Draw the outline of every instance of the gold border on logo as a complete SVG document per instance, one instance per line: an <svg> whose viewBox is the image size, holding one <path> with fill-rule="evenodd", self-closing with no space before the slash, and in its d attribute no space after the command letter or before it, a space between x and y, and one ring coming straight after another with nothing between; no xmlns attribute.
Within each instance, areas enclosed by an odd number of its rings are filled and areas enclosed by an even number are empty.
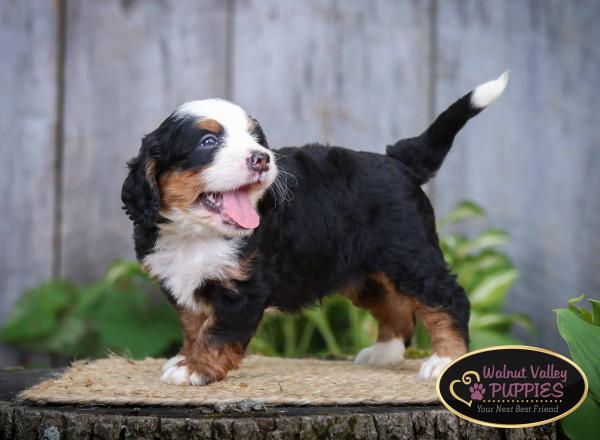
<svg viewBox="0 0 600 440"><path fill-rule="evenodd" d="M463 419L480 425L498 428L524 428L537 426L553 422L562 418L570 414L580 406L586 398L588 394L588 381L586 376L582 369L572 360L560 354L547 349L532 346L520 345L504 345L485 348L473 351L459 357L446 366L436 381L436 391L439 398L444 407L457 416ZM584 382L584 391L581 399L568 411L562 414L546 420L523 424L501 424L481 421L470 417L463 414L451 407L445 400L440 391L440 383L443 376L450 367L462 360L476 354L489 351L505 350L507 349L517 349L541 352L554 356L563 360L575 367L582 377Z"/></svg>

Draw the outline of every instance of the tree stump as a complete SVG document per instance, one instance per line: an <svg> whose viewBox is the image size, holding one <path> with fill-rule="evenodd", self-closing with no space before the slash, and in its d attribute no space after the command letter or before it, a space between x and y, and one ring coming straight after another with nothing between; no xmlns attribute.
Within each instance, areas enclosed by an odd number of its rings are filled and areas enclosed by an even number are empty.
<svg viewBox="0 0 600 440"><path fill-rule="evenodd" d="M22 404L14 400L19 391L38 382L54 372L50 370L0 372L0 439L35 439L54 440L92 438L97 439L289 439L408 439L556 439L556 424L551 424L525 429L499 429L480 426L460 419L438 405L416 406L311 406L258 408L232 407L219 409L198 407L64 406L35 406Z"/></svg>

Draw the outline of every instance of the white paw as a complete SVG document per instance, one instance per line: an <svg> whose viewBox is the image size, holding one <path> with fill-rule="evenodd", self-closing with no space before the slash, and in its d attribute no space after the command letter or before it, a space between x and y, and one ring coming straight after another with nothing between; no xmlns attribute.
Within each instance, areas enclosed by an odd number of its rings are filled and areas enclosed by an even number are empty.
<svg viewBox="0 0 600 440"><path fill-rule="evenodd" d="M210 382L206 377L200 374L196 373L190 374L187 366L179 366L173 365L165 370L161 377L161 381L168 384L177 385L205 385Z"/></svg>
<svg viewBox="0 0 600 440"><path fill-rule="evenodd" d="M357 355L354 361L355 363L362 364L380 366L400 363L404 358L405 347L403 341L399 339L393 339L387 342L378 342L371 346L360 351Z"/></svg>
<svg viewBox="0 0 600 440"><path fill-rule="evenodd" d="M452 360L450 357L441 357L434 353L433 355L423 362L417 377L422 380L431 380L435 379L440 375L443 370Z"/></svg>
<svg viewBox="0 0 600 440"><path fill-rule="evenodd" d="M163 364L162 371L164 372L171 367L186 359L186 357L178 354L179 355L174 356L169 359Z"/></svg>

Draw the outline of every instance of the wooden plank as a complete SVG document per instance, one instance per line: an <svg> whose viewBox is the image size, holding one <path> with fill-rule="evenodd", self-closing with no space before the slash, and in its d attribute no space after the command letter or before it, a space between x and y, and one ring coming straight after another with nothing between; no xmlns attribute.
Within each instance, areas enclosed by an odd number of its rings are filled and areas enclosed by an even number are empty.
<svg viewBox="0 0 600 440"><path fill-rule="evenodd" d="M383 152L387 143L422 132L427 122L427 113L429 76L430 2L352 1L341 2L314 0L299 2L272 0L250 0L235 2L233 55L232 98L260 120L271 144L276 147L319 141L364 150Z"/></svg>
<svg viewBox="0 0 600 440"><path fill-rule="evenodd" d="M56 2L31 1L3 1L0 6L0 96L0 131L2 138L0 152L0 186L4 189L0 194L0 205L2 209L2 220L0 224L0 237L2 244L0 255L0 323L4 320L22 291L51 276L52 264L53 212L54 196L53 192L57 85L57 26L58 14ZM0 347L0 366L11 364L15 360L8 351Z"/></svg>
<svg viewBox="0 0 600 440"><path fill-rule="evenodd" d="M118 257L133 257L131 238L132 225L121 210L120 189L126 173L125 161L137 153L142 135L151 131L173 110L182 103L189 100L225 95L227 39L227 3L216 0L199 2L182 0L131 2L113 0L101 2L68 2L66 66L64 194L62 244L62 275L77 280L91 280L101 275L111 261Z"/></svg>
<svg viewBox="0 0 600 440"><path fill-rule="evenodd" d="M580 2L570 1L484 2L471 0L454 2L438 2L437 77L436 107L440 110L474 85L495 77L505 69L511 69L511 80L505 96L470 123L457 138L454 148L434 183L436 208L443 213L461 199L471 199L483 205L491 215L490 224L506 229L513 236L509 251L522 275L510 297L508 310L527 312L534 318L540 330L539 340L529 339L543 346L566 350L557 332L553 309L565 305L567 298L586 292L597 295L600 290L599 223L600 205L597 195L600 191L597 110L600 103L600 92L596 84L600 71L600 29L594 24L600 13L600 5L593 1Z"/></svg>

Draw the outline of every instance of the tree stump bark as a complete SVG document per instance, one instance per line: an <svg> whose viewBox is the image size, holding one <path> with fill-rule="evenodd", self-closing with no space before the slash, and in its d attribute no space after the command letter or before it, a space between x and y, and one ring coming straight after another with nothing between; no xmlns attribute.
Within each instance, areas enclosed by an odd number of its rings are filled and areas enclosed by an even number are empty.
<svg viewBox="0 0 600 440"><path fill-rule="evenodd" d="M495 439L556 439L556 424L551 424L525 429L499 429L480 426L460 419L438 405L424 406L328 406L274 407L257 409L229 407L221 410L193 407L132 407L38 406L24 405L14 400L18 392L47 376L47 372L0 373L0 440L17 439L41 439L45 440L84 439L260 439Z"/></svg>

